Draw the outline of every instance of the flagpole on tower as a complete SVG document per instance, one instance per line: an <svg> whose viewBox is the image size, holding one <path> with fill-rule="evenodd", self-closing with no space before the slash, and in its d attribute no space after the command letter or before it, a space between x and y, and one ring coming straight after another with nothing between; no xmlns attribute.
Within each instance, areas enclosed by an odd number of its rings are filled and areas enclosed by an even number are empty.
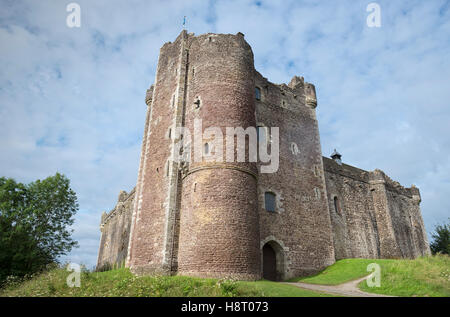
<svg viewBox="0 0 450 317"><path fill-rule="evenodd" d="M185 30L186 24L186 16L184 16L183 21L183 30Z"/></svg>

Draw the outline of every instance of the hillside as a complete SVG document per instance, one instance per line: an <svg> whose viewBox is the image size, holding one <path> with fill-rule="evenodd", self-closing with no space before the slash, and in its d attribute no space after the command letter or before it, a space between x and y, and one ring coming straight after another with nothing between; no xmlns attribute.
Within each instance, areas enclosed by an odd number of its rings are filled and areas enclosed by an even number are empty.
<svg viewBox="0 0 450 317"><path fill-rule="evenodd" d="M264 296L275 297L317 297L329 295L301 289L294 286L268 281L247 282L211 279L207 279L179 276L135 277L128 269L123 268L105 272L82 272L81 277L81 287L67 287L66 280L69 272L62 268L55 268L22 283L11 285L5 289L0 291L0 296L48 296L63 297L67 296L110 297L156 297L160 296L187 297L260 297Z"/></svg>
<svg viewBox="0 0 450 317"><path fill-rule="evenodd" d="M11 284L0 291L0 296L17 296L94 297L154 297L163 296L186 297L223 297L322 297L331 295L304 289L291 285L268 281L249 282L225 280L196 278L181 276L147 276L139 277L135 276L126 268L117 269L105 272L81 272L81 287L69 288L65 282L70 273L63 268L55 268L20 283ZM364 280L358 285L363 291L396 296L441 296L450 297L450 256L441 255L410 260L350 259L341 260L314 276L292 279L291 282L300 282L312 284L337 285L363 277L369 274L366 266L371 263L379 263L381 270L381 284L379 288L375 287L369 288Z"/></svg>
<svg viewBox="0 0 450 317"><path fill-rule="evenodd" d="M371 273L367 271L367 266L371 263L376 263L380 265L381 271L381 276L380 287L368 287L366 281L361 282L359 286L361 290L368 292L388 295L401 296L441 296L450 297L450 257L446 255L440 255L408 260L368 259L349 259L339 260L334 264L318 274L313 276L293 279L290 281L296 281L313 284L336 285L363 277Z"/></svg>

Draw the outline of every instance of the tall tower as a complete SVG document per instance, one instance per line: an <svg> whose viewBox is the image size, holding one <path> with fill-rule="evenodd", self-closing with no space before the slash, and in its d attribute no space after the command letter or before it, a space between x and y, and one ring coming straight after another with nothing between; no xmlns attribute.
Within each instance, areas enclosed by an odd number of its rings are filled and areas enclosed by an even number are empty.
<svg viewBox="0 0 450 317"><path fill-rule="evenodd" d="M181 141L186 149L191 148L193 154L195 142L188 143L175 133L177 127L185 126L193 135L195 120L201 120L202 130L212 127L220 129L225 137L227 127L240 127L244 129L255 124L254 77L253 53L241 34L233 35L206 34L196 37L183 30L174 43L167 43L161 48L154 88L149 91L146 99L148 106L146 129L144 135L128 251L127 264L134 272L194 275L251 279L260 279L259 221L257 205L257 163L241 162L210 162L204 159L186 164L176 163L177 145ZM204 148L209 141L201 139L200 146Z"/></svg>
<svg viewBox="0 0 450 317"><path fill-rule="evenodd" d="M176 222L179 199L179 182L180 182L178 165L172 162L175 140L172 132L175 126L181 126L185 101L185 97L188 34L184 30L173 43L166 43L161 47L154 86L147 91L146 102L148 106L146 124L143 141L136 191L136 197L132 215L128 253L126 264L136 273L156 273L169 274L175 270L174 262Z"/></svg>
<svg viewBox="0 0 450 317"><path fill-rule="evenodd" d="M183 176L178 262L179 274L217 277L228 276L245 279L260 279L259 226L259 221L257 205L257 172L256 163L242 162L203 162L193 162ZM241 33L236 35L206 34L193 38L190 44L189 55L189 67L185 126L192 132L194 129L194 119L201 119L203 131L210 127L219 128L225 137L227 127L255 127L254 74L253 52ZM209 143L206 138L203 144Z"/></svg>

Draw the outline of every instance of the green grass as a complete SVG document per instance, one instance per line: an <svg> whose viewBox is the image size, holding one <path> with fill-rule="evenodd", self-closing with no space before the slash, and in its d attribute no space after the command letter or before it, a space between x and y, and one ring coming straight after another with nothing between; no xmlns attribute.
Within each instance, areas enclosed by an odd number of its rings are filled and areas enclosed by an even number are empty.
<svg viewBox="0 0 450 317"><path fill-rule="evenodd" d="M299 288L289 285L264 280L251 282L196 278L181 276L134 276L128 269L124 268L103 272L81 272L81 287L69 288L65 282L70 272L62 268L55 268L20 283L11 284L0 290L0 296L85 296L89 297L94 296L102 297L157 296L192 297L205 296L234 297L238 296L247 297L263 296L274 297L313 297L329 295ZM315 284L336 285L363 277L369 274L366 269L368 264L373 263L379 264L381 268L381 286L369 288L364 280L359 286L364 291L397 296L441 296L450 297L450 256L439 255L411 260L347 259L338 261L318 274L310 277L298 278L290 280Z"/></svg>
<svg viewBox="0 0 450 317"><path fill-rule="evenodd" d="M274 297L281 296L304 297L329 296L321 293L301 289L294 286L268 281L247 282L226 280L208 279L179 276L146 276L138 277L133 275L129 270L124 268L103 272L82 272L81 277L81 287L68 287L65 281L70 273L62 268L56 268L40 274L26 281L8 286L0 291L0 296L25 296L29 297L42 296L51 296L64 297L69 296L80 297L123 297L136 296L150 297L165 296L182 297L186 296L191 297L205 296L212 297L234 297L239 296L246 297L265 296Z"/></svg>
<svg viewBox="0 0 450 317"><path fill-rule="evenodd" d="M316 275L308 277L292 279L291 281L296 281L313 284L336 285L366 276L371 273L366 270L368 264L373 263L379 264L381 269L381 276L380 287L368 287L366 281L362 281L359 286L363 291L382 294L400 296L437 296L450 297L450 257L445 255L435 255L437 256L424 257L412 260L363 259L350 259L340 260Z"/></svg>
<svg viewBox="0 0 450 317"><path fill-rule="evenodd" d="M295 286L274 282L263 280L262 281L250 282L238 282L238 288L242 296L248 296L244 294L255 294L250 296L257 296L280 297L333 297L337 295L335 295L320 293L304 289L301 289Z"/></svg>
<svg viewBox="0 0 450 317"><path fill-rule="evenodd" d="M376 263L380 264L384 262L395 261L398 260L362 259L343 259L345 260L340 260L335 263L319 273L313 276L296 278L289 280L292 282L301 282L313 284L336 285L366 276L371 273L367 271L367 265L371 263Z"/></svg>
<svg viewBox="0 0 450 317"><path fill-rule="evenodd" d="M367 292L408 297L412 296L425 297L450 297L450 256L434 256L432 257L425 257L413 260L393 260L389 262L380 263L381 271L381 280L380 287L368 287L366 281L360 282L359 288Z"/></svg>

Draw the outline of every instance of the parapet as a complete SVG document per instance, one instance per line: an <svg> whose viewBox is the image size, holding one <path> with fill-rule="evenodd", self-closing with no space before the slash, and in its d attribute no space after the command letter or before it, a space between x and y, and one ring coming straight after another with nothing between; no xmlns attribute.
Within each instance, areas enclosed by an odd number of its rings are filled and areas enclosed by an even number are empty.
<svg viewBox="0 0 450 317"><path fill-rule="evenodd" d="M315 88L312 84L305 82L303 77L299 76L294 76L288 84L283 83L281 84L276 84L271 82L257 71L255 69L255 84L261 91L261 102L274 105L279 105L283 108L294 111L299 110L298 106L306 106L312 109L315 109L317 105L317 101L315 95Z"/></svg>
<svg viewBox="0 0 450 317"><path fill-rule="evenodd" d="M420 202L420 196L419 189L413 185L410 189L403 186L398 182L393 180L387 175L383 171L376 169L370 173L371 178L371 182L381 182L385 184L387 190L391 191L400 195L403 195L412 198L414 198Z"/></svg>
<svg viewBox="0 0 450 317"><path fill-rule="evenodd" d="M403 195L413 199L419 203L421 201L419 189L416 186L412 185L411 188L406 188L402 186L399 182L393 180L382 171L383 170L376 169L373 171L367 171L345 164L340 165L333 160L323 156L324 171L336 174L370 184L384 184L387 190L391 191L400 195Z"/></svg>
<svg viewBox="0 0 450 317"><path fill-rule="evenodd" d="M147 89L146 93L145 102L147 105L147 106L151 105L153 96L154 85L151 85L149 89Z"/></svg>
<svg viewBox="0 0 450 317"><path fill-rule="evenodd" d="M293 90L299 89L303 88L305 83L304 81L304 77L296 76L294 76L291 80L287 87L289 87Z"/></svg>
<svg viewBox="0 0 450 317"><path fill-rule="evenodd" d="M337 174L346 177L354 179L362 182L369 183L370 178L369 177L370 172L363 170L347 164L339 164L334 160L327 157L323 157L323 161L324 169L327 172Z"/></svg>
<svg viewBox="0 0 450 317"><path fill-rule="evenodd" d="M313 84L309 83L305 83L305 92L306 104L312 108L316 108L317 106L317 100L315 87Z"/></svg>
<svg viewBox="0 0 450 317"><path fill-rule="evenodd" d="M127 191L122 190L119 192L118 199L116 206L109 213L103 212L101 218L101 227L105 225L109 220L115 217L117 213L121 208L117 208L123 204L130 199L133 199L135 192L135 188L133 188L130 192L130 193L125 192Z"/></svg>

